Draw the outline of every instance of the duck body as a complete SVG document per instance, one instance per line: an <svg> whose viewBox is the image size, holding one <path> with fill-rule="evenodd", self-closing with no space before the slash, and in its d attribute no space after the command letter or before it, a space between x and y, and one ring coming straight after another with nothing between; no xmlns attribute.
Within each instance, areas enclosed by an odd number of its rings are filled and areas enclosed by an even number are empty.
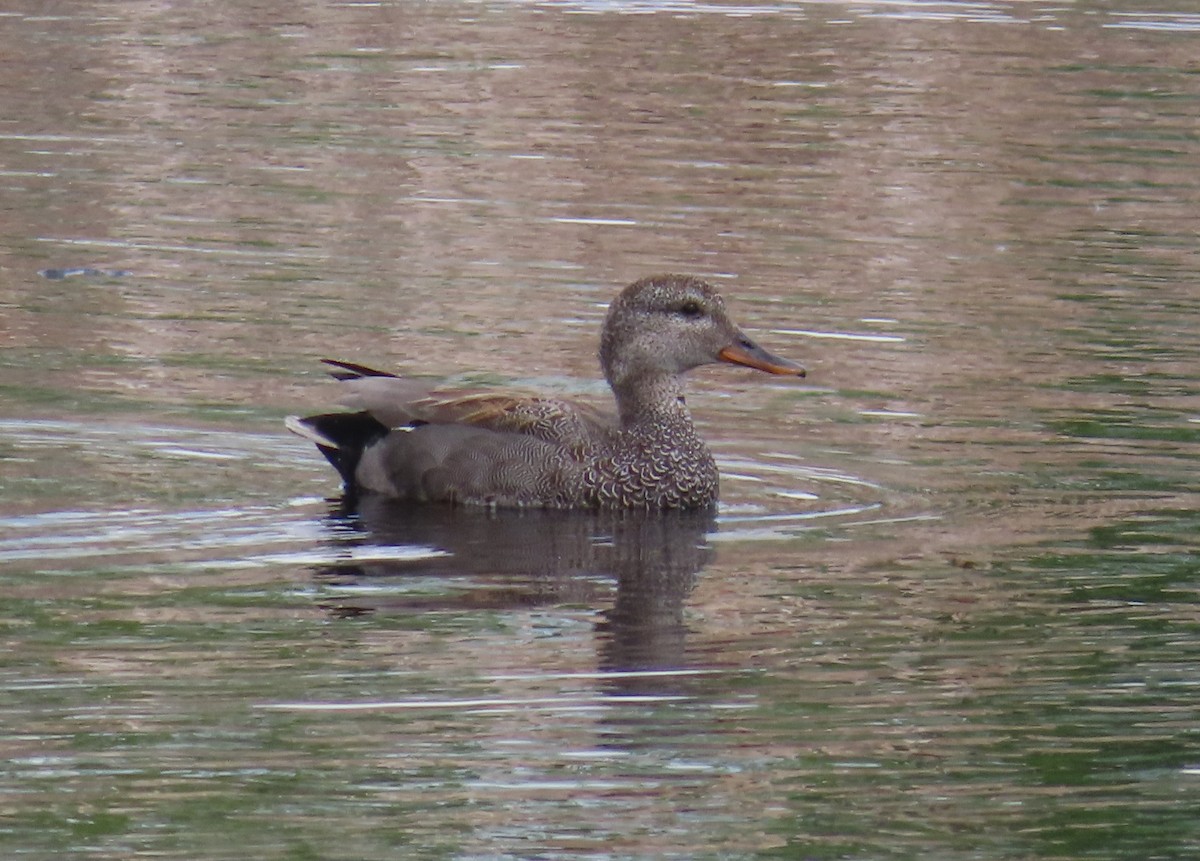
<svg viewBox="0 0 1200 861"><path fill-rule="evenodd" d="M440 392L413 381L355 364L326 360L348 393L340 403L352 411L288 419L288 428L314 442L341 474L347 494L374 493L408 501L486 506L600 509L699 509L716 504L720 480L714 458L696 432L685 403L682 375L696 366L722 361L783 375L804 376L803 368L760 349L729 320L720 296L709 284L690 276L666 275L641 280L627 287L610 306L602 334L600 358L618 407L615 415L560 398L516 395L497 391Z"/></svg>
<svg viewBox="0 0 1200 861"><path fill-rule="evenodd" d="M700 442L686 448L619 430L584 444L565 445L521 433L489 430L461 424L427 424L402 432L392 432L380 443L365 449L353 477L357 488L419 502L446 502L488 506L609 509L622 508L700 508L716 503L719 477L712 456Z"/></svg>

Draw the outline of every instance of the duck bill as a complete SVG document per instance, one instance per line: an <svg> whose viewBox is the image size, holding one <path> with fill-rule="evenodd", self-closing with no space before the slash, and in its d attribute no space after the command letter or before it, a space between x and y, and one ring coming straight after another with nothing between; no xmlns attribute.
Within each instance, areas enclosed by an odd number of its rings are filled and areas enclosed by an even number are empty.
<svg viewBox="0 0 1200 861"><path fill-rule="evenodd" d="M772 374L804 377L807 371L801 366L791 361L774 355L743 336L720 350L718 356L721 361L752 368Z"/></svg>

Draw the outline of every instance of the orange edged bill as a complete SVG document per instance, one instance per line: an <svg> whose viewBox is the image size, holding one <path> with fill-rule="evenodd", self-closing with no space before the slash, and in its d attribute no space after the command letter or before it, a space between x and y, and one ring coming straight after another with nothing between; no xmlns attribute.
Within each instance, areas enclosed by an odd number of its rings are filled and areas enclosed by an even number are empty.
<svg viewBox="0 0 1200 861"><path fill-rule="evenodd" d="M722 348L718 354L720 360L729 363L749 367L772 374L804 377L807 373L802 366L789 360L776 356L762 348L742 334L730 344Z"/></svg>

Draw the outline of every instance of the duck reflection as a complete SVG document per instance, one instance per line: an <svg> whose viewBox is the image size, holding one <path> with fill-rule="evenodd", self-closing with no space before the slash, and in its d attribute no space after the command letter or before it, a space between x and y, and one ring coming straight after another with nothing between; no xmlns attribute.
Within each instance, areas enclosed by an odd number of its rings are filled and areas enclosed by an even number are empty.
<svg viewBox="0 0 1200 861"><path fill-rule="evenodd" d="M601 651L600 668L606 671L664 670L685 666L684 602L714 551L706 536L716 528L714 511L600 512L524 510L482 510L414 505L379 497L364 497L352 508L339 506L329 518L349 559L324 567L319 574L327 583L347 589L347 596L329 605L338 614L484 609L505 610L557 605L611 605L600 614ZM466 588L413 591L385 588L389 579L421 577L466 579Z"/></svg>

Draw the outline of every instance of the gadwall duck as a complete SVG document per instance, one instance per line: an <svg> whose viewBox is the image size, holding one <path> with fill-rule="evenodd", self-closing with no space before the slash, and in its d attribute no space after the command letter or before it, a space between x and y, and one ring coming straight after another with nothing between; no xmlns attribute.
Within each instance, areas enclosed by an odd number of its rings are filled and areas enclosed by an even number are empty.
<svg viewBox="0 0 1200 861"><path fill-rule="evenodd" d="M616 400L617 416L556 397L517 395L495 391L437 392L422 383L350 363L323 359L348 393L340 404L354 411L287 419L288 428L315 443L341 475L348 497L367 492L410 501L509 507L620 509L704 508L716 504L719 476L714 459L696 431L684 400L683 373L702 365L724 361L779 375L804 376L804 368L761 349L730 320L717 290L700 279L677 274L642 279L625 288L609 307L601 335L600 362Z"/></svg>

